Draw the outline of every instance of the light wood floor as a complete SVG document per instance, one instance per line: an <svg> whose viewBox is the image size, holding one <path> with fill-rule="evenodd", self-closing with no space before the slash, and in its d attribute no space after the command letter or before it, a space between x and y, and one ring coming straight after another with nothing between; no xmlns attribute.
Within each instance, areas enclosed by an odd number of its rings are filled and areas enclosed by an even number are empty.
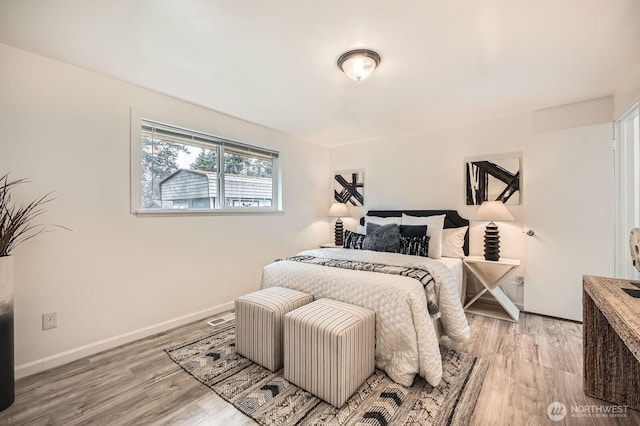
<svg viewBox="0 0 640 426"><path fill-rule="evenodd" d="M0 414L0 425L81 425L92 424L125 425L175 424L194 425L244 425L255 424L185 372L167 356L163 349L211 331L211 327L202 321L120 347L43 373L19 380L16 386L16 403ZM552 423L546 415L547 405L554 401L563 402L568 408L572 405L609 405L601 401L585 396L582 390L582 330L580 324L522 313L518 324L468 314L473 338L463 343L455 343L444 337L442 344L488 359L490 366L470 424L477 425L526 425L559 424L593 425L640 424L640 412L629 410L626 418L567 418L564 422Z"/></svg>

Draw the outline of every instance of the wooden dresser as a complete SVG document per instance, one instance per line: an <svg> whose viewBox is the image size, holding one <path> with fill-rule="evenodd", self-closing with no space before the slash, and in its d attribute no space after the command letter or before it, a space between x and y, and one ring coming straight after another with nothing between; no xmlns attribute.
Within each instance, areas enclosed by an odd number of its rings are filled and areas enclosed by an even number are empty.
<svg viewBox="0 0 640 426"><path fill-rule="evenodd" d="M634 298L622 290L622 288L640 290L627 280L589 276L583 276L583 336L584 358L584 390L586 394L619 405L624 405L640 411L640 298Z"/></svg>

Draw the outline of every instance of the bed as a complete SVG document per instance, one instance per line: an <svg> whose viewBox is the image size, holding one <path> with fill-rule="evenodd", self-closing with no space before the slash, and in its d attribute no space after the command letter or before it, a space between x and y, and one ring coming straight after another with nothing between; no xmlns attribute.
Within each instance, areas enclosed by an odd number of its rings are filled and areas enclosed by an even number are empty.
<svg viewBox="0 0 640 426"><path fill-rule="evenodd" d="M313 294L315 298L329 298L368 308L376 312L376 367L385 371L392 380L404 386L411 386L417 373L424 378L435 387L442 379L442 363L439 346L439 329L455 342L468 339L470 332L460 299L462 276L461 259L444 258L440 259L395 253L337 248L308 250L265 266L263 273L262 288L277 286L291 288ZM419 217L445 215L444 229L468 226L467 221L451 210L402 210L386 211L376 210L368 212L367 217L379 218L400 217L404 214ZM468 255L468 229L464 235L463 252Z"/></svg>

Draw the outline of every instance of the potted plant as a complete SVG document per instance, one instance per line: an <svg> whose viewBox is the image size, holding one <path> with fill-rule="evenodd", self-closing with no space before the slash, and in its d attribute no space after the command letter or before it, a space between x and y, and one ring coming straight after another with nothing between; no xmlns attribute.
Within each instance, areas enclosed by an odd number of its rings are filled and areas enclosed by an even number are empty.
<svg viewBox="0 0 640 426"><path fill-rule="evenodd" d="M12 200L12 191L21 185L27 183L26 179L9 180L9 173L0 178L0 412L14 403L14 341L13 296L13 259L11 255L13 250L22 243L44 232L48 229L47 225L34 224L34 219L46 212L44 205L53 200L50 193L36 199L29 203L17 203Z"/></svg>

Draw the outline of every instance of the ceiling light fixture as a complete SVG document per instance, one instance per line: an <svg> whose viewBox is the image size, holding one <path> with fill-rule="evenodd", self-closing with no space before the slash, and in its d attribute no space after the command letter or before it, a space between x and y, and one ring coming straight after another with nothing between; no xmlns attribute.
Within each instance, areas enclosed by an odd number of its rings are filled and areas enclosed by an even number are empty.
<svg viewBox="0 0 640 426"><path fill-rule="evenodd" d="M371 50L365 49L358 49L346 52L339 57L337 63L338 67L350 78L354 80L359 81L366 79L380 63L381 59L379 54Z"/></svg>

